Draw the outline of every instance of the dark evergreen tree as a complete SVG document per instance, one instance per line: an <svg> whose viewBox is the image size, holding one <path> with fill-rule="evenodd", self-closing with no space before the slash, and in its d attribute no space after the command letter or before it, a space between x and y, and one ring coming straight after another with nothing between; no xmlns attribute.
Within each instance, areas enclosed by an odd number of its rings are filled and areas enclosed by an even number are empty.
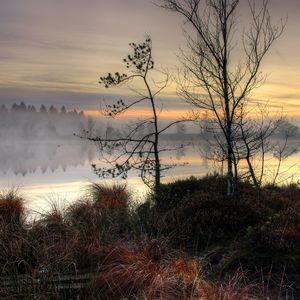
<svg viewBox="0 0 300 300"><path fill-rule="evenodd" d="M6 106L4 105L6 104L2 104L0 108L0 112L6 112L4 113L8 112L8 110Z"/></svg>
<svg viewBox="0 0 300 300"><path fill-rule="evenodd" d="M60 112L62 114L66 114L67 112L65 106L62 106Z"/></svg>
<svg viewBox="0 0 300 300"><path fill-rule="evenodd" d="M57 112L57 110L52 104L49 109L49 113L54 114L58 113Z"/></svg>
<svg viewBox="0 0 300 300"><path fill-rule="evenodd" d="M43 103L40 108L40 112L43 113L47 113L47 109Z"/></svg>
<svg viewBox="0 0 300 300"><path fill-rule="evenodd" d="M21 102L19 106L19 110L24 112L25 110L26 112L27 108L24 102Z"/></svg>

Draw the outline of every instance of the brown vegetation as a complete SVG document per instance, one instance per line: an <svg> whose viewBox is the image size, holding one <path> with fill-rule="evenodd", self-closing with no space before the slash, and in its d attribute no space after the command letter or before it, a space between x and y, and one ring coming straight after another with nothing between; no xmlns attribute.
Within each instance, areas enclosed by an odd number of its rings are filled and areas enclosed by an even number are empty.
<svg viewBox="0 0 300 300"><path fill-rule="evenodd" d="M19 196L18 197L17 191L13 190L9 191L10 192L0 194L0 215L1 223L10 224L14 223L15 224L21 224L23 215L24 215L24 203L23 199Z"/></svg>
<svg viewBox="0 0 300 300"><path fill-rule="evenodd" d="M135 208L129 208L130 196L125 187L116 185L110 187L93 184L86 197L63 210L53 204L50 211L30 223L24 221L26 216L22 198L15 193L2 194L0 200L0 215L1 219L0 236L0 254L1 276L12 276L17 282L15 288L9 289L2 284L0 290L0 297L14 299L25 299L43 297L47 299L132 299L158 299L171 300L180 299L239 300L260 298L262 289L258 279L261 275L254 277L258 270L268 270L271 265L275 276L284 269L286 273L284 278L288 282L290 274L295 274L300 266L300 240L298 234L300 228L299 201L300 189L295 185L284 187L265 187L259 193L249 183L240 183L240 197L235 199L226 197L216 186L226 186L224 177L216 175L198 179L193 178L164 185L159 198L151 199ZM75 274L92 274L84 285L73 289L57 288L57 278ZM278 292L278 286L283 286L282 280L270 284L268 294ZM23 283L19 280L23 276L29 276L32 286L25 291ZM257 283L249 284L248 274ZM236 271L241 267L249 272Z"/></svg>

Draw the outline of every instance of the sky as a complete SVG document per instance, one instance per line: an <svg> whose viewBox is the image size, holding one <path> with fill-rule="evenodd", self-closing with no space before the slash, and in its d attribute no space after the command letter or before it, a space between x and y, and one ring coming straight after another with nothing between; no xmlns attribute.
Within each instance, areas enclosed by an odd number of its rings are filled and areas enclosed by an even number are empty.
<svg viewBox="0 0 300 300"><path fill-rule="evenodd" d="M184 47L185 43L182 28L183 20L177 15L155 6L153 1L147 0L0 0L0 103L10 104L21 101L38 105L42 103L66 106L70 108L85 109L92 113L98 110L103 99L111 101L117 93L126 94L126 87L119 91L107 90L98 84L99 77L110 71L121 70L122 60L128 53L129 49L128 43L143 41L146 33L151 35L153 43L153 53L156 64L174 72L179 64L178 59L179 47ZM266 83L252 96L258 99L264 99L279 110L283 107L285 113L291 117L300 118L300 45L299 30L300 0L270 0L270 9L275 21L288 16L288 21L282 37L274 44L262 66L262 71L268 75ZM164 95L168 102L169 110L166 115L174 116L186 107L176 98L176 88L173 83ZM244 5L248 0L241 0ZM243 25L243 19L238 20Z"/></svg>

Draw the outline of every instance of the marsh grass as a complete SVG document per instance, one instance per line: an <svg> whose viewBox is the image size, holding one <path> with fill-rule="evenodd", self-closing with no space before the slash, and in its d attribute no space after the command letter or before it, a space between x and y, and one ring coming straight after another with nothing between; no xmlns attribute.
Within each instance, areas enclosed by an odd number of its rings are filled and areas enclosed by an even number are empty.
<svg viewBox="0 0 300 300"><path fill-rule="evenodd" d="M265 186L259 193L248 183L241 183L240 188L241 197L234 199L227 198L216 187L222 184L224 178L216 175L198 179L194 178L165 185L159 198L154 199L149 196L148 200L142 204L132 204L131 196L124 185L107 186L98 184L90 185L87 194L76 202L66 205L53 201L49 210L40 214L38 218L32 219L27 218L23 198L15 191L0 194L0 276L11 276L16 284L13 289L0 288L1 299L114 299L176 300L240 300L261 299L277 295L275 299L287 299L286 287L292 288L290 272L300 267L300 239L298 233L300 229L300 209L299 200L300 190L297 185L278 187ZM56 281L59 276L86 273L93 274L92 279L83 287L73 290L64 289L58 290ZM265 270L271 265L276 280L266 282L268 271L255 275L258 269ZM26 285L19 280L22 276L26 276L31 283ZM276 275L284 267L286 272L284 278Z"/></svg>
<svg viewBox="0 0 300 300"><path fill-rule="evenodd" d="M25 212L24 199L19 195L18 190L19 189L12 189L12 190L5 192L5 191L0 193L0 221L3 225L3 223L8 224L13 224L17 226L21 226L24 221L25 216Z"/></svg>

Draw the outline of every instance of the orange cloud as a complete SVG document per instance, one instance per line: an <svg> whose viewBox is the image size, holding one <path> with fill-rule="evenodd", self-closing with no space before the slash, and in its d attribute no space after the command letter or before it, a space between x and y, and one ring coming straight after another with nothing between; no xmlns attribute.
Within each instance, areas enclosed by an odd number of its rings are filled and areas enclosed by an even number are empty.
<svg viewBox="0 0 300 300"><path fill-rule="evenodd" d="M129 119L141 118L141 117L145 118L149 117L148 118L152 116L152 112L150 110L146 109L138 109L138 108L134 110L130 110L125 113L121 114L118 118ZM165 110L160 112L159 115L160 118L166 120L170 120L179 119L186 115L188 111L180 109L179 109L176 109L172 110ZM84 111L87 116L90 116L95 118L99 118L103 117L102 113L98 110L86 110Z"/></svg>

